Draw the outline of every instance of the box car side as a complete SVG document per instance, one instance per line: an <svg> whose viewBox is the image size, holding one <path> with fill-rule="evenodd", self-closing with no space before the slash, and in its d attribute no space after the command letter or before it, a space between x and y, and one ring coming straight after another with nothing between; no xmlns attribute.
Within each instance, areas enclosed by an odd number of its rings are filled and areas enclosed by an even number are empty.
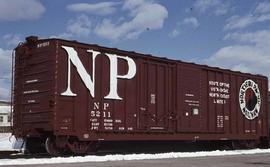
<svg viewBox="0 0 270 167"><path fill-rule="evenodd" d="M257 140L268 136L268 128L267 97L268 83L265 77L215 68L150 56L92 45L82 44L59 40L58 45L58 70L57 91L58 89L56 135L75 135L81 140L196 140ZM240 92L242 90L242 100L246 103L240 106ZM250 113L244 105L250 105ZM247 104L248 100L254 101ZM245 84L252 84L246 87ZM246 99L243 99L244 93Z"/></svg>

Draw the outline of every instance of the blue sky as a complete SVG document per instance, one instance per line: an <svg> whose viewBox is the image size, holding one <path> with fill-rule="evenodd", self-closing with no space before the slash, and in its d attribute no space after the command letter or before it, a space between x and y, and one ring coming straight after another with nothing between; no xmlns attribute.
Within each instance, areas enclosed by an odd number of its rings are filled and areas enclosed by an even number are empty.
<svg viewBox="0 0 270 167"><path fill-rule="evenodd" d="M270 77L270 1L264 0L260 1L252 0L160 0L109 0L105 1L97 0L59 0L55 1L45 0L0 0L0 99L9 99L11 52L14 47L27 36L32 35L36 35L42 38L56 37L81 41L88 43L93 43L105 46L145 53L153 55L225 68L256 74L262 74Z"/></svg>

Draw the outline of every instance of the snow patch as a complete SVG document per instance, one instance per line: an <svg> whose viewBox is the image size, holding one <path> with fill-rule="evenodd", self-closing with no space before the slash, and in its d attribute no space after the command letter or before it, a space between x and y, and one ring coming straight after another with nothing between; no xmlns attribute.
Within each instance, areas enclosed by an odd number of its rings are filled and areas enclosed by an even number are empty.
<svg viewBox="0 0 270 167"><path fill-rule="evenodd" d="M117 161L130 160L140 160L165 159L178 158L197 157L218 156L223 156L242 155L253 154L270 153L270 149L253 149L251 150L244 150L224 151L220 151L196 152L173 152L169 153L149 154L133 154L123 155L119 154L115 155L97 156L87 156L61 157L49 158L45 158L21 159L23 158L17 159L4 159L0 160L0 165L20 165L41 164L50 164L69 163L73 163L94 162Z"/></svg>
<svg viewBox="0 0 270 167"><path fill-rule="evenodd" d="M20 150L22 146L23 141L20 139L16 140L16 138L15 137L10 134L12 133L0 133L0 151L9 151ZM0 163L1 165L1 161L0 159Z"/></svg>
<svg viewBox="0 0 270 167"><path fill-rule="evenodd" d="M13 138L10 133L0 133L0 149L1 151L5 151L12 150Z"/></svg>
<svg viewBox="0 0 270 167"><path fill-rule="evenodd" d="M203 152L205 151L195 152L172 152L168 153L148 154L129 154L125 155L121 154L98 156L91 155L87 156L77 156L65 157L43 158L38 158L26 159L22 158L14 159L0 159L0 166L13 165L19 165L42 164L51 164L68 163L72 163L95 162L117 161L130 160L145 160L162 159L181 158L196 157L219 156L227 156L240 155L255 154L270 153L270 149L254 149L250 150L242 150L222 151L216 150L218 151L211 151ZM14 136L9 133L0 133L0 151L8 151L21 149L22 142L21 140L17 141Z"/></svg>

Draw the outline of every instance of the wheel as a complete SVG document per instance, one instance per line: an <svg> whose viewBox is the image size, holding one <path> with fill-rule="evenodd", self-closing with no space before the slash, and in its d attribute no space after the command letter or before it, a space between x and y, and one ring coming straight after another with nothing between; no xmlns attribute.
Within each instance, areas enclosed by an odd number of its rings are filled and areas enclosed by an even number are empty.
<svg viewBox="0 0 270 167"><path fill-rule="evenodd" d="M252 149L257 148L260 142L255 140L246 140L248 141L244 141L243 144L244 148L248 149Z"/></svg>
<svg viewBox="0 0 270 167"><path fill-rule="evenodd" d="M46 152L44 145L44 141L46 141L42 138L34 137L30 137L26 138L26 153L35 154L39 153L43 153Z"/></svg>
<svg viewBox="0 0 270 167"><path fill-rule="evenodd" d="M91 155L95 155L96 154L98 150L99 144L98 142L90 142L90 143L87 150L87 154Z"/></svg>
<svg viewBox="0 0 270 167"><path fill-rule="evenodd" d="M61 155L61 149L56 146L55 139L53 137L49 137L46 139L45 146L47 153L53 156L57 156Z"/></svg>
<svg viewBox="0 0 270 167"><path fill-rule="evenodd" d="M241 143L240 145L239 141L231 141L231 148L234 150L241 149Z"/></svg>
<svg viewBox="0 0 270 167"><path fill-rule="evenodd" d="M96 154L98 147L98 143L96 142L84 141L80 141L76 138L73 138L73 140L70 140L67 144L70 152L74 155L81 155L92 154Z"/></svg>

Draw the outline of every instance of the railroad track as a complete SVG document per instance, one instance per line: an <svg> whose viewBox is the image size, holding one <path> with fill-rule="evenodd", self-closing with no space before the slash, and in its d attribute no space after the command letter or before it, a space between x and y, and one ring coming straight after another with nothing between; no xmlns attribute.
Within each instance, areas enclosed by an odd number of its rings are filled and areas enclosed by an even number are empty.
<svg viewBox="0 0 270 167"><path fill-rule="evenodd" d="M47 153L38 153L32 154L24 153L20 151L0 151L0 160L3 159L16 159L21 158L25 159L38 158L51 158L54 156L52 156ZM108 154L112 155L113 154L121 154L119 153L126 154L122 152L117 152L110 150L104 150L95 154L95 155L100 156L108 155ZM66 154L68 155L62 155L59 157L68 157L73 156L75 155L70 155ZM82 154L81 156L83 156Z"/></svg>
<svg viewBox="0 0 270 167"><path fill-rule="evenodd" d="M28 159L33 158L48 158L52 157L50 155L46 153L32 154L24 154L23 152L17 151L0 151L0 159L11 159L24 158Z"/></svg>
<svg viewBox="0 0 270 167"><path fill-rule="evenodd" d="M235 150L225 145L215 145L211 144L209 145L206 143L188 143L170 142L164 143L152 142L151 144L149 143L139 143L141 144L135 143L127 143L125 144L121 143L117 143L121 145L106 143L108 144L101 145L97 152L96 151L95 155L100 156L108 155L123 154L154 154L158 153L179 152L193 152L204 151L227 150ZM40 153L30 154L21 150L15 150L13 151L0 151L0 159L13 159L22 158L26 159L37 158L49 158L54 157L44 152ZM73 156L75 155L69 154L64 154L60 156L63 157L68 157Z"/></svg>

